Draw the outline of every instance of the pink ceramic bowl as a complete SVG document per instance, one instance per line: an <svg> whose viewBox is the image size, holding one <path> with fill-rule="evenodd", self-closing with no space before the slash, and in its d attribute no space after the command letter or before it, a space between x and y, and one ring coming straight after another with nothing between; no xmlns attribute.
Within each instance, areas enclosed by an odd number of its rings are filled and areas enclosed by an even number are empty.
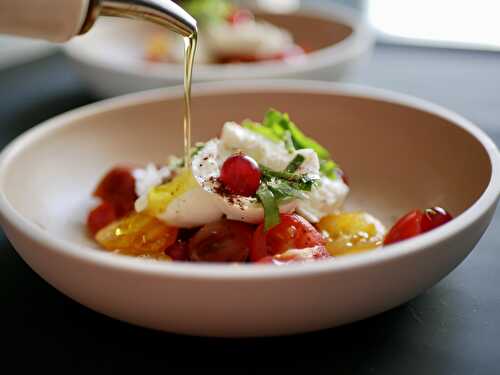
<svg viewBox="0 0 500 375"><path fill-rule="evenodd" d="M163 159L167 154L181 152L182 92L180 88L141 93L94 104L54 118L20 136L3 151L0 158L0 215L2 227L18 253L33 269L53 286L80 303L109 316L143 326L178 333L215 336L256 336L289 334L327 328L365 318L404 303L440 280L457 266L475 246L491 220L500 193L500 164L498 148L482 131L465 119L445 109L418 99L374 89L314 82L283 81L247 82L202 84L194 88L193 113L195 138L202 140L217 134L225 120L259 119L269 106L286 111L310 134L324 143L349 174L352 188L347 207L367 210L390 225L394 219L412 208L439 205L446 207L456 216L454 220L431 232L375 251L308 264L284 266L175 263L162 263L121 256L102 251L87 237L84 224L92 189L100 175L115 163L126 161L144 162Z"/></svg>

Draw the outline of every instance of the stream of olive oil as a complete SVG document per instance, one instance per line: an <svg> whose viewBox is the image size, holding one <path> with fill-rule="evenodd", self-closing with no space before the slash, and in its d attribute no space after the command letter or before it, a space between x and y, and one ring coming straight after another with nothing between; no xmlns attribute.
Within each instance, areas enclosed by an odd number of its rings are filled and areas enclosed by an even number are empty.
<svg viewBox="0 0 500 375"><path fill-rule="evenodd" d="M191 94L192 74L197 44L197 33L195 32L190 36L184 38L185 49L184 66L184 120L183 124L184 136L184 163L187 168L189 168L191 163Z"/></svg>

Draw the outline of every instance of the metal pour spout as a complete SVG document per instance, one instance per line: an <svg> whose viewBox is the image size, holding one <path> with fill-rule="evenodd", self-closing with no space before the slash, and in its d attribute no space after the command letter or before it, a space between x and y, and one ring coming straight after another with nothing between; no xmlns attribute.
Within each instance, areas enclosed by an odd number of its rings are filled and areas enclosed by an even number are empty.
<svg viewBox="0 0 500 375"><path fill-rule="evenodd" d="M191 37L197 34L198 30L196 20L177 4L170 0L91 0L89 11L85 22L80 32L83 34L91 28L98 16L109 16L127 18L152 22L167 28L179 34L184 37Z"/></svg>

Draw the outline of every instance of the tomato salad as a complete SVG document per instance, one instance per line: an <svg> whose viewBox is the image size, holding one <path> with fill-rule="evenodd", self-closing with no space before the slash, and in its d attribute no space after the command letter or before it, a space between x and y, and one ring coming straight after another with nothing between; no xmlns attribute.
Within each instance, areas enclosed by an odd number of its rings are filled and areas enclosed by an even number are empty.
<svg viewBox="0 0 500 375"><path fill-rule="evenodd" d="M198 50L195 61L202 64L255 63L255 62L279 60L283 61L305 55L305 50L294 42L294 38L290 32L268 22L257 19L251 10L239 7L227 0L186 0L178 2L198 21L200 30ZM146 44L146 60L153 62L167 62L182 63L184 58L184 45L180 39L170 34L161 32L150 36Z"/></svg>
<svg viewBox="0 0 500 375"><path fill-rule="evenodd" d="M397 221L388 232L378 219L366 212L345 212L342 207L349 192L348 178L323 146L303 133L287 114L270 109L262 122L246 120L239 124L232 122L224 124L220 137L196 145L192 150L190 167L185 167L183 159L172 157L164 164L150 164L140 167L129 165L116 166L101 179L93 194L100 202L89 214L87 220L88 232L103 249L123 254L169 261L216 262L242 262L280 264L315 261L352 253L373 250L429 231L451 220L451 214L439 207L412 211Z"/></svg>

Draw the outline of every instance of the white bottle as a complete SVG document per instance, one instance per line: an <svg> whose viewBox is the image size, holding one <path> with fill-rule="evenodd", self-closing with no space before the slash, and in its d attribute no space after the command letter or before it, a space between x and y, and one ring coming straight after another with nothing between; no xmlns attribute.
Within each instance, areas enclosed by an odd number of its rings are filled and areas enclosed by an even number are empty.
<svg viewBox="0 0 500 375"><path fill-rule="evenodd" d="M176 4L169 0L0 0L0 34L7 34L42 39L59 43L67 41L73 37L89 30L98 16L112 16L147 20L164 26L184 36L189 37L197 32L196 21L180 7Z"/></svg>

